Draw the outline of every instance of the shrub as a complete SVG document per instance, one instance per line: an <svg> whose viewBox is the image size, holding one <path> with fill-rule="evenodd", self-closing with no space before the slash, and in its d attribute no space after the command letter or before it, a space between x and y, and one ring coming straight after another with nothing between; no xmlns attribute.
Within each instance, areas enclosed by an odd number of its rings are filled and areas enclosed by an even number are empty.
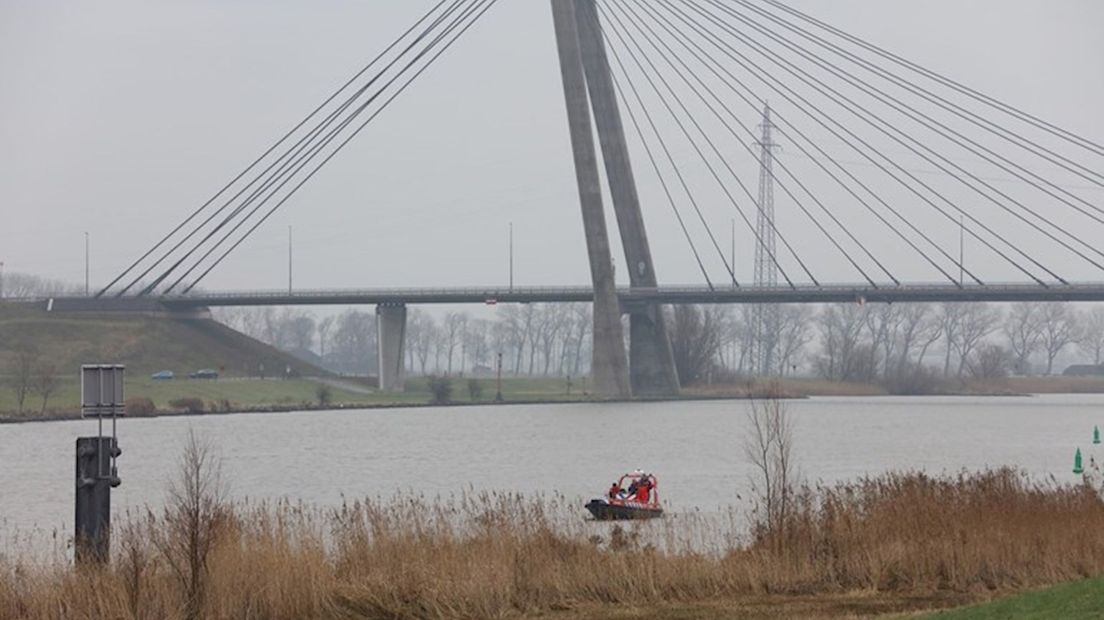
<svg viewBox="0 0 1104 620"><path fill-rule="evenodd" d="M142 397L133 397L125 400L126 413L131 416L147 416L156 413L156 406L150 398Z"/></svg>
<svg viewBox="0 0 1104 620"><path fill-rule="evenodd" d="M470 398L472 402L478 402L481 398L484 392L483 384L479 380L472 378L474 379L469 379L467 386Z"/></svg>
<svg viewBox="0 0 1104 620"><path fill-rule="evenodd" d="M453 386L451 378L443 376L431 376L427 378L427 384L432 396L432 404L447 404L451 402Z"/></svg>
<svg viewBox="0 0 1104 620"><path fill-rule="evenodd" d="M909 364L889 373L883 381L883 385L890 394L901 396L929 395L938 393L943 386L943 382L934 369L920 364Z"/></svg>
<svg viewBox="0 0 1104 620"><path fill-rule="evenodd" d="M171 400L169 404L173 408L186 413L193 414L203 413L205 409L202 399L195 397L185 397Z"/></svg>
<svg viewBox="0 0 1104 620"><path fill-rule="evenodd" d="M328 406L332 403L333 397L333 393L332 389L328 384L320 383L315 390L317 401L319 406L324 407Z"/></svg>

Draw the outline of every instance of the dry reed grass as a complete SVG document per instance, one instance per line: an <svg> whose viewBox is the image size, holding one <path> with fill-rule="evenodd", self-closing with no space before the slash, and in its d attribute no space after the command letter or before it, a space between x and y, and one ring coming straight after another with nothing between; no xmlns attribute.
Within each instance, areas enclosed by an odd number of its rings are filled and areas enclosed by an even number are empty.
<svg viewBox="0 0 1104 620"><path fill-rule="evenodd" d="M374 618L507 618L624 604L720 603L759 600L766 594L803 597L860 591L908 596L1016 589L1104 573L1104 503L1094 488L1032 482L1015 471L1005 469L955 477L894 474L833 487L803 489L797 494L784 527L739 532L740 515L677 516L658 522L619 526L584 522L577 508L562 498L528 498L507 494L466 494L449 500L402 496L386 501L352 502L332 511L285 503L228 505L204 571L205 585L201 608L189 612L188 589L158 544L179 527L174 513L133 516L116 533L115 556L108 567L73 569L61 555L43 560L0 558L0 618L209 618L213 619Z"/></svg>

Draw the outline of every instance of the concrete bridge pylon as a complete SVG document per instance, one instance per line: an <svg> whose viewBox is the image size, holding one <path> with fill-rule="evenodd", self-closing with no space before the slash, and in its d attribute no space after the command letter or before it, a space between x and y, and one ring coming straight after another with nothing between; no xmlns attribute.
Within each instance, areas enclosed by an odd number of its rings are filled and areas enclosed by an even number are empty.
<svg viewBox="0 0 1104 620"><path fill-rule="evenodd" d="M609 397L629 396L620 384L627 373L631 395L675 395L680 389L662 307L654 304L634 304L623 309L629 314L630 338L627 366L624 362L624 337L620 325L621 308L618 302L606 227L593 129L596 128L632 288L656 288L657 281L622 121L601 29L595 0L552 0L552 4L576 168L595 293L594 368L596 388ZM613 315L617 317L616 330L611 324Z"/></svg>
<svg viewBox="0 0 1104 620"><path fill-rule="evenodd" d="M377 306L377 342L379 386L380 391L387 393L402 393L405 388L405 341L407 317L407 307L402 304L385 304Z"/></svg>
<svg viewBox="0 0 1104 620"><path fill-rule="evenodd" d="M603 205L602 193L581 49L579 43L575 0L552 0L552 7L583 221L594 292L592 366L594 396L615 399L626 399L632 396L621 314Z"/></svg>

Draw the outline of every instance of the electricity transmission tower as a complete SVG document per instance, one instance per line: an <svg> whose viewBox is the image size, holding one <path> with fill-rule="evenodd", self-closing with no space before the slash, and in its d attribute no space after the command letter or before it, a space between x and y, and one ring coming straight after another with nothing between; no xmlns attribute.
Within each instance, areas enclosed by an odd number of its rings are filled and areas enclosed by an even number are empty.
<svg viewBox="0 0 1104 620"><path fill-rule="evenodd" d="M779 146L773 142L772 131L774 126L771 120L771 110L769 104L764 107L761 140L757 144L760 148L760 171L754 283L756 287L777 287L779 270L777 262L774 199L773 150ZM773 373L778 338L779 308L776 304L761 304L755 308L755 330L754 361L756 375L767 376Z"/></svg>

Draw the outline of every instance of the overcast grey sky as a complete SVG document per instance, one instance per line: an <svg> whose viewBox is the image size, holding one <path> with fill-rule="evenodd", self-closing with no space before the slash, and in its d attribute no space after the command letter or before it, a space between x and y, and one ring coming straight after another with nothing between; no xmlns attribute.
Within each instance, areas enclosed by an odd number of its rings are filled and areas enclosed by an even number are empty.
<svg viewBox="0 0 1104 620"><path fill-rule="evenodd" d="M283 0L114 0L97 2L0 0L0 259L8 268L71 281L83 280L83 232L92 233L93 281L105 282L248 163L432 4L426 0L295 2ZM547 0L502 0L482 23L204 283L212 289L281 287L286 281L285 240L288 224L296 230L296 280L303 288L485 284L505 281L507 222L516 223L518 281L527 284L586 284L588 276L549 9ZM1100 142L1104 140L1104 4L1096 0L790 0L792 5L981 90ZM660 281L697 284L702 279L653 178L636 149L636 164ZM779 221L826 281L855 281L857 277L779 198ZM900 245L826 189L826 200L837 201L903 279L935 280L938 274L900 251ZM1063 274L1079 280L1104 277L1075 258L1039 248ZM706 214L727 249L731 213L712 203ZM816 170L782 139L781 158L811 176ZM920 222L932 217L916 200L902 194L892 199ZM750 280L750 237L742 230L737 272ZM983 258L986 278L1024 279L997 261ZM1095 241L1102 232L1054 211L1053 216ZM843 145L825 141L826 148L843 160L857 160ZM741 178L756 182L754 161L739 162ZM958 237L952 227L934 223L945 242ZM1100 205L1104 192L1087 188L1079 194ZM718 259L709 266L714 279L724 279ZM759 124L750 110L740 110L749 125Z"/></svg>

